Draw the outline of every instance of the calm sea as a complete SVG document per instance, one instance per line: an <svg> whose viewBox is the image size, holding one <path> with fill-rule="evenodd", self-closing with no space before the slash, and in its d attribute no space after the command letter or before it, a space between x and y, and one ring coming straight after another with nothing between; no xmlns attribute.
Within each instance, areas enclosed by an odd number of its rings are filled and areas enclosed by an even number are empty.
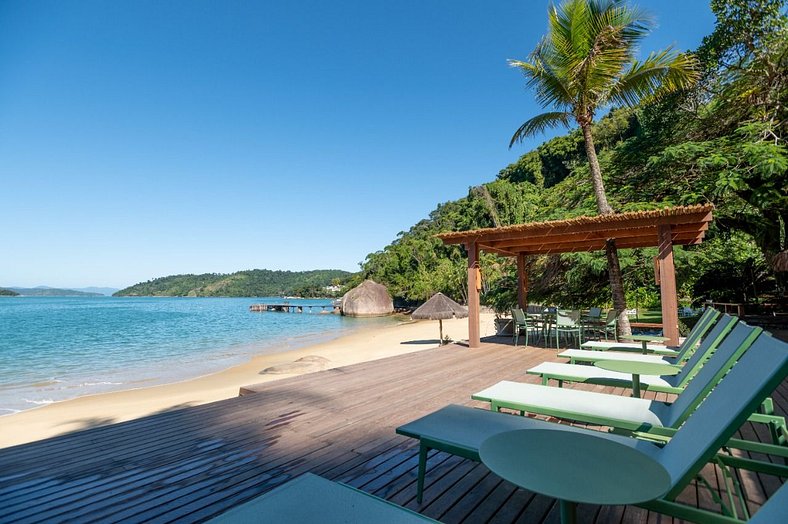
<svg viewBox="0 0 788 524"><path fill-rule="evenodd" d="M354 319L331 314L250 313L247 308L254 303L282 303L282 298L140 298L2 297L0 301L0 416L61 400L89 394L154 385L204 375L247 360L251 355L280 352L340 336L351 330L378 322L392 323L392 319ZM292 305L329 304L326 300L289 300Z"/></svg>

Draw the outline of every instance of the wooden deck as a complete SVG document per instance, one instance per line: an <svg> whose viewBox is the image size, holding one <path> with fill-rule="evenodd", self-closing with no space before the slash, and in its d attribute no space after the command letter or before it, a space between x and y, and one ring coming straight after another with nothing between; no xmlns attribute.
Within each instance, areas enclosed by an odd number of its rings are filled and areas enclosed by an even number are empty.
<svg viewBox="0 0 788 524"><path fill-rule="evenodd" d="M494 339L475 350L453 345L283 380L245 390L245 396L79 432L35 443L0 450L0 522L198 522L213 516L308 471L343 482L447 523L462 522L558 522L558 509L554 500L519 489L491 473L481 464L438 452L430 458L424 504L415 503L417 453L416 442L394 434L394 427L451 403L484 406L469 400L470 394L503 379L535 381L524 373L526 368L546 360L555 360L555 351L511 346L507 339ZM580 506L580 522L670 522L674 520L632 507ZM756 509L780 484L779 479L744 475L751 509ZM681 499L705 507L711 504L708 494L690 485ZM788 391L785 382L774 396L779 411L785 412ZM749 438L768 438L748 425L741 430ZM718 483L720 474L707 465L707 480ZM614 391L610 388L584 386L588 389Z"/></svg>

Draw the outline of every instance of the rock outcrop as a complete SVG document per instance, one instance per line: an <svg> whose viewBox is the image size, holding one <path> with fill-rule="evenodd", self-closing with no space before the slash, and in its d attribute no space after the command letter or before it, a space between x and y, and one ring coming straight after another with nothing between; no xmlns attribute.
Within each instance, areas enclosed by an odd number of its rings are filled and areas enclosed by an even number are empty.
<svg viewBox="0 0 788 524"><path fill-rule="evenodd" d="M342 298L341 303L341 310L343 315L355 317L372 317L389 315L394 313L393 302L386 287L371 280L366 280L345 294Z"/></svg>

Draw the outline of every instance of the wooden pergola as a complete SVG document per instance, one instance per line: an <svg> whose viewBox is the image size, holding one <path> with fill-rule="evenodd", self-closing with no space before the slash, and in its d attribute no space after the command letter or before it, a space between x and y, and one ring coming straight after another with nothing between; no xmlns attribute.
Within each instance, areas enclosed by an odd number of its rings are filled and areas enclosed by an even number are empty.
<svg viewBox="0 0 788 524"><path fill-rule="evenodd" d="M660 285L661 302L664 336L669 338L669 344L678 345L678 306L672 245L693 245L701 242L712 219L713 205L696 205L595 216L583 216L570 219L520 224L511 226L445 233L437 235L445 244L464 244L468 254L469 345L473 348L480 346L479 313L479 293L481 289L481 275L479 263L479 252L484 251L517 258L518 278L518 304L524 308L527 304L528 278L526 270L526 257L530 255L551 254L604 250L607 240L615 239L617 248L658 247L658 254L655 264L656 278Z"/></svg>

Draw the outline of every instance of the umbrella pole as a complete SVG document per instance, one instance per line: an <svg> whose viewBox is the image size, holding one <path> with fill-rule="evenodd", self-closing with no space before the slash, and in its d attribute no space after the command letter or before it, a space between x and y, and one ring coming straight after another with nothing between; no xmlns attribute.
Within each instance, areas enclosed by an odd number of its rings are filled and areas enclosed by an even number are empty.
<svg viewBox="0 0 788 524"><path fill-rule="evenodd" d="M440 336L439 345L443 345L443 336L442 323L442 319L439 319L439 330Z"/></svg>

